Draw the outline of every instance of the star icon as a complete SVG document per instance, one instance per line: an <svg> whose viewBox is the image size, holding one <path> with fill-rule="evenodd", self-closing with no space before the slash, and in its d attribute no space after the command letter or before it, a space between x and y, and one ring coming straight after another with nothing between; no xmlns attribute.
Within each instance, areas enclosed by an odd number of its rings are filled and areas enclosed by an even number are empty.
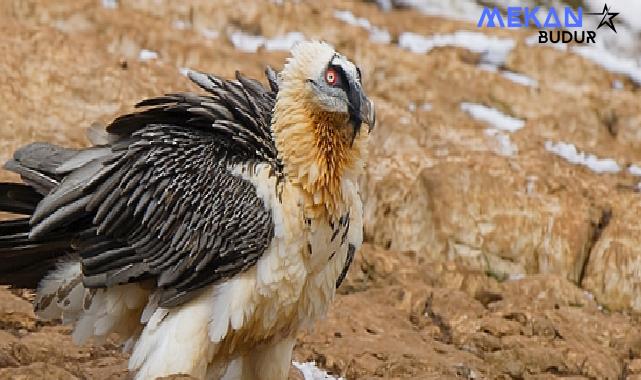
<svg viewBox="0 0 641 380"><path fill-rule="evenodd" d="M602 18L597 28L597 30L603 26L603 25L607 25L610 29L616 33L617 33L614 23L613 19L618 15L619 15L619 12L611 12L606 3L604 6L603 11L600 13L588 13L586 14L593 15L598 15L602 16Z"/></svg>

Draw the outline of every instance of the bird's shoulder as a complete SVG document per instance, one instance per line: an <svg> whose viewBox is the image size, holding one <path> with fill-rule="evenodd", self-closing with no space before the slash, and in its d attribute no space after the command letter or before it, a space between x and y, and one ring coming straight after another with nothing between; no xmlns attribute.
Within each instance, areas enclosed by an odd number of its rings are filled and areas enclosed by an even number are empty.
<svg viewBox="0 0 641 380"><path fill-rule="evenodd" d="M150 143L166 143L166 136L162 132L163 128L177 130L184 135L195 136L217 146L216 150L223 158L237 162L255 161L268 163L280 171L278 156L271 130L271 119L278 88L268 70L269 89L256 80L247 78L237 72L235 79L224 79L214 75L191 71L187 74L192 81L207 92L206 94L184 93L175 93L143 100L136 105L137 111L117 117L106 129L112 140L121 145L133 142L144 134ZM157 131L156 135L148 133L151 128ZM171 132L174 136L179 132Z"/></svg>

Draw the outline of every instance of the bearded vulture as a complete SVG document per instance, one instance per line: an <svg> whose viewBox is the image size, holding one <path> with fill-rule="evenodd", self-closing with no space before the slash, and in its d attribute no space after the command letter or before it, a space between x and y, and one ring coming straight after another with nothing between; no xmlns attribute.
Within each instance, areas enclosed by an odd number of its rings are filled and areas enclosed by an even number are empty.
<svg viewBox="0 0 641 380"><path fill-rule="evenodd" d="M281 73L266 69L270 89L237 73L234 81L192 71L188 76L207 94L177 93L140 101L138 112L118 117L107 128L104 143L85 149L71 149L38 142L17 150L5 168L22 176L23 184L0 183L0 210L24 216L0 222L0 284L38 288L34 306L39 317L74 324L73 337L76 342L99 341L117 332L130 352L129 367L137 379L149 379L172 374L187 374L200 379L242 379L281 380L287 378L297 331L307 327L326 312L362 240L362 204L357 183L366 159L366 143L374 122L374 107L363 92L360 69L325 42L304 42L295 46Z"/></svg>

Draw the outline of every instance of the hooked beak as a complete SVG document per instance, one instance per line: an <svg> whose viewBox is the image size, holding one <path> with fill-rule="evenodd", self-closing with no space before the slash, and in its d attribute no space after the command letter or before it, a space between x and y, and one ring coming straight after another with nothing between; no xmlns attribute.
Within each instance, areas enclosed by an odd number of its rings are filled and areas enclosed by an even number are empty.
<svg viewBox="0 0 641 380"><path fill-rule="evenodd" d="M375 125L375 108L373 102L366 98L364 98L361 104L361 114L362 122L368 124L368 133L374 129Z"/></svg>
<svg viewBox="0 0 641 380"><path fill-rule="evenodd" d="M362 123L368 124L368 132L371 132L375 126L375 110L374 105L366 96L360 84L350 83L349 102L350 100L349 109L350 121L354 130L354 135L356 135L360 130Z"/></svg>

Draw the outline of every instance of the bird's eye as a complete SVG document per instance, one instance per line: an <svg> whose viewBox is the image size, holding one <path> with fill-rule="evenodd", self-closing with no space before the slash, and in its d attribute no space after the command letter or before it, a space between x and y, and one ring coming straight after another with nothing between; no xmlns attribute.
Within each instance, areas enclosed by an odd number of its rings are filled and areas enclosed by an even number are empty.
<svg viewBox="0 0 641 380"><path fill-rule="evenodd" d="M338 76L336 71L332 68L328 68L325 75L325 79L328 84L334 86L332 85L336 85L338 81Z"/></svg>

